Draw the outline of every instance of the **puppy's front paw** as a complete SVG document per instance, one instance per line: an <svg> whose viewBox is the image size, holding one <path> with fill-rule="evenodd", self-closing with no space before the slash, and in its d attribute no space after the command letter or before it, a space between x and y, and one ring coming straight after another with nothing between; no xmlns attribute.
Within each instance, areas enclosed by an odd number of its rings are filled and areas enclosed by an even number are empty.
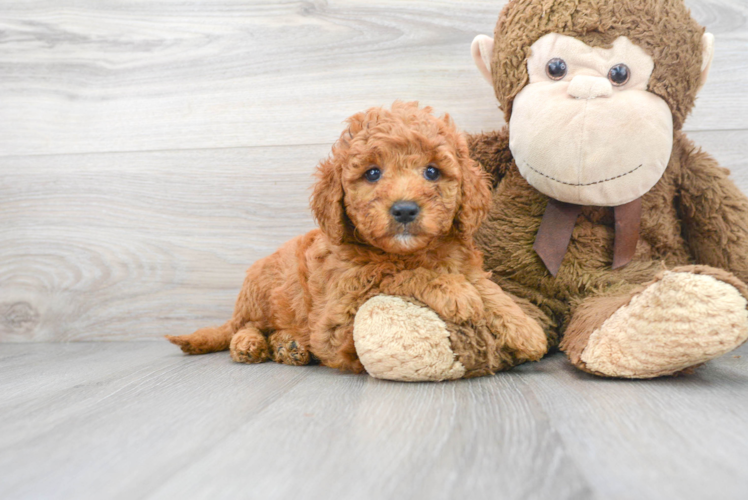
<svg viewBox="0 0 748 500"><path fill-rule="evenodd" d="M476 320L483 317L483 301L477 289L464 279L455 279L451 276L443 276L429 283L428 292L423 301L444 319L458 323Z"/></svg>
<svg viewBox="0 0 748 500"><path fill-rule="evenodd" d="M486 307L485 311L486 325L492 336L497 342L497 346L500 351L504 352L513 359L513 364L540 359L548 351L548 338L541 325L525 313L518 303L507 294L496 284L487 279L476 282L476 287L481 292Z"/></svg>
<svg viewBox="0 0 748 500"><path fill-rule="evenodd" d="M511 353L512 357L521 362L528 361L536 361L542 358L548 351L548 342L547 337L540 324L525 315L520 309L516 307L516 310L506 311L502 314L491 314L488 321L488 327L492 332L503 344L503 349L508 349Z"/></svg>
<svg viewBox="0 0 748 500"><path fill-rule="evenodd" d="M270 358L270 350L266 339L259 330L251 327L247 327L236 332L232 338L230 346L230 354L232 359L236 362L253 364L264 362Z"/></svg>

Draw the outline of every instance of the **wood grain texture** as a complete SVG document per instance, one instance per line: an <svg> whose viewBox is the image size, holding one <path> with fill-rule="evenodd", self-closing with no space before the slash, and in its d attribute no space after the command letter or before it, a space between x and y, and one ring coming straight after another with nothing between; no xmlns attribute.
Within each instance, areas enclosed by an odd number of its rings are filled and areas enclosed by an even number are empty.
<svg viewBox="0 0 748 500"><path fill-rule="evenodd" d="M373 105L389 105L394 99L417 100L453 114L461 128L474 132L496 128L502 121L491 91L474 68L469 52L470 42L479 33L491 33L504 1L323 1L220 0L213 2L127 1L11 0L0 5L0 155L46 154L306 144L327 144L345 117ZM746 128L748 106L744 85L748 77L748 5L742 0L688 0L696 18L716 34L717 54L708 86L702 92L697 109L687 124L687 130L730 130Z"/></svg>
<svg viewBox="0 0 748 500"><path fill-rule="evenodd" d="M303 146L293 147L82 155L8 157L0 159L0 167L8 172L0 182L0 339L12 341L43 340L134 339L185 333L207 324L222 323L229 317L245 271L253 261L273 252L280 244L314 227L307 204L315 163L329 152L329 147Z"/></svg>
<svg viewBox="0 0 748 500"><path fill-rule="evenodd" d="M131 1L13 0L0 3L0 341L109 340L143 339L188 332L205 325L221 323L229 316L246 268L290 238L314 227L307 205L313 167L339 135L342 120L354 112L397 99L416 99L452 113L460 127L469 131L492 130L503 123L491 91L473 67L468 48L475 33L491 33L503 1L318 1L312 2L225 0L211 2ZM717 55L709 81L688 124L693 139L730 169L741 188L748 190L748 97L743 90L748 79L748 5L738 0L688 0L695 16L717 36Z"/></svg>
<svg viewBox="0 0 748 500"><path fill-rule="evenodd" d="M497 376L439 384L391 383L360 375L345 375L323 367L290 367L269 363L251 366L232 363L226 352L187 358L166 342L67 343L63 344L4 344L0 351L0 497L18 499L150 498L365 499L387 498L434 499L702 499L743 500L748 494L748 356L748 345L707 365L690 377L633 382L600 379L578 372L560 354Z"/></svg>
<svg viewBox="0 0 748 500"><path fill-rule="evenodd" d="M0 180L0 341L109 340L143 339L188 333L199 327L223 323L230 315L246 269L253 262L273 252L281 243L314 227L307 203L315 163L329 153L329 146L286 147L73 155L0 157L0 170L7 172ZM748 168L745 151L748 131L693 133L691 138L732 171L738 184L748 192Z"/></svg>

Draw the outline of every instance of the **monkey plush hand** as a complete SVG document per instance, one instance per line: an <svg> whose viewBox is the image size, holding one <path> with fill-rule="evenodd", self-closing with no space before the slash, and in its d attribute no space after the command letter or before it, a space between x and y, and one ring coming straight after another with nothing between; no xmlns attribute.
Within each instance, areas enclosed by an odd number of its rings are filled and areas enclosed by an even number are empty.
<svg viewBox="0 0 748 500"><path fill-rule="evenodd" d="M495 280L546 332L550 345L559 345L576 367L603 377L648 378L681 373L732 350L748 339L748 201L711 157L696 147L680 130L710 69L714 38L692 19L682 0L511 0L500 14L494 37L478 36L471 49L478 68L493 87L508 125L500 130L470 137L471 156L494 176L493 208L475 239ZM416 305L396 318L380 305L358 319L354 335L370 346L373 338L401 339L385 349L401 351L398 360L418 351L420 342L407 340L432 312ZM482 375L512 366L511 357L495 352L471 326L446 324L432 333L449 339L454 362L465 366L462 376ZM372 375L393 378L373 364ZM359 352L366 369L371 350ZM386 297L396 309L401 299Z"/></svg>

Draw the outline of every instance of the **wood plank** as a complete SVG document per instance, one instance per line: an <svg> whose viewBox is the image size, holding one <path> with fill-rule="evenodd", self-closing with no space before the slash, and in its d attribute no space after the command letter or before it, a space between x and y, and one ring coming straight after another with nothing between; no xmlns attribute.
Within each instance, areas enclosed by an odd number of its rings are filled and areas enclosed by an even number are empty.
<svg viewBox="0 0 748 500"><path fill-rule="evenodd" d="M237 429L231 440L223 442L168 481L154 493L153 498L174 498L192 494L207 499L218 493L227 497L241 496L248 486L232 479L248 475L257 498L289 498L294 496L302 483L305 497L316 499L339 498L493 498L497 491L506 499L543 498L591 498L589 488L559 442L551 423L536 405L530 388L516 374L500 378L447 384L425 384L416 386L365 379L354 390L342 381L311 377L267 410L261 417ZM300 481L285 479L294 474L303 475ZM249 442L256 451L245 452ZM300 418L298 407L304 409L304 419ZM212 478L208 484L200 476Z"/></svg>
<svg viewBox="0 0 748 500"><path fill-rule="evenodd" d="M123 358L135 363L131 373L99 367L100 376L87 375L88 383L59 388L58 393L21 404L22 412L0 426L0 464L7 473L0 481L0 496L18 498L81 498L103 490L111 498L236 498L284 498L303 489L305 498L379 498L404 495L409 498L452 498L466 494L484 499L499 486L508 498L526 498L528 490L543 498L590 498L587 488L562 448L548 421L531 399L529 390L516 376L452 384L394 384L317 367L294 368L275 365L248 366L230 363L226 353L187 359L166 343L95 343L100 355L118 365ZM58 372L77 371L80 363L72 363L56 355L51 373L22 371L30 390ZM146 345L162 358L142 360L143 348L133 349L131 344ZM19 404L0 400L4 416Z"/></svg>
<svg viewBox="0 0 748 500"><path fill-rule="evenodd" d="M0 31L3 35L0 56L0 155L17 155L307 144L328 144L345 117L373 105L389 105L394 99L417 100L453 114L460 127L472 132L497 128L502 119L491 91L474 68L468 51L472 38L479 33L491 33L503 1L412 1L390 0L374 3L363 0L301 2L256 0L222 0L218 2L79 2L52 0L14 0L0 5ZM748 98L743 89L748 73L746 57L748 6L741 0L688 0L696 18L716 34L718 52L710 79L687 126L689 130L746 129Z"/></svg>
<svg viewBox="0 0 748 500"><path fill-rule="evenodd" d="M199 327L228 320L246 268L254 261L273 252L283 242L314 227L307 203L315 163L329 152L329 147L306 146L291 148L263 148L43 157L2 158L0 163L6 174L0 180L0 339L8 341L45 340L134 339L189 332Z"/></svg>
<svg viewBox="0 0 748 500"><path fill-rule="evenodd" d="M748 193L748 131L744 130L733 131L691 132L687 134L697 147L708 153L717 160L722 167L728 168L731 172L731 178L744 193Z"/></svg>
<svg viewBox="0 0 748 500"><path fill-rule="evenodd" d="M188 358L164 342L118 343L34 344L35 350L20 350L32 357L46 357L46 363L22 366L1 381L0 464L12 474L0 474L0 496L4 498L100 498L103 491L107 498L138 498L199 457L216 442L228 438L236 427L262 410L309 375L309 371L285 369L268 365L249 371L244 366L230 362L226 353ZM84 357L90 356L92 347L100 359L100 363L82 362L76 351L85 351ZM21 396L6 395L5 388L20 384L27 390ZM57 388L50 394L36 394L36 389L51 385ZM13 346L4 346L3 350L13 350Z"/></svg>
<svg viewBox="0 0 748 500"><path fill-rule="evenodd" d="M743 89L748 75L748 64L744 62L748 39L748 3L741 0L685 0L686 5L691 9L693 17L710 32L715 35L715 55L706 85L699 93L694 110L684 126L687 131L735 130L748 128L748 97Z"/></svg>
<svg viewBox="0 0 748 500"><path fill-rule="evenodd" d="M174 498L344 498L607 499L704 498L743 499L748 491L747 475L748 345L711 363L691 376L645 381L603 380L578 372L559 354L493 377L437 384L391 383L317 367L288 367L270 363L250 366L231 363L226 352L187 358L166 342L102 342L63 344L4 344L0 353L20 361L11 366L0 365L0 498L101 498Z"/></svg>
<svg viewBox="0 0 748 500"><path fill-rule="evenodd" d="M314 227L307 205L312 172L318 160L328 154L329 146L286 147L0 158L0 170L7 173L0 178L0 341L91 340L149 339L166 334L183 334L203 326L222 323L229 317L246 269L254 261L273 252L281 243ZM692 133L693 140L733 171L733 178L748 193L748 131Z"/></svg>
<svg viewBox="0 0 748 500"><path fill-rule="evenodd" d="M538 380L535 393L541 406L556 424L556 428L570 455L600 498L632 498L643 499L698 498L743 499L748 495L748 454L744 453L748 445L748 375L746 359L748 344L708 364L693 375L672 379L666 378L643 382L605 380L577 371L561 358L554 360L554 376Z"/></svg>

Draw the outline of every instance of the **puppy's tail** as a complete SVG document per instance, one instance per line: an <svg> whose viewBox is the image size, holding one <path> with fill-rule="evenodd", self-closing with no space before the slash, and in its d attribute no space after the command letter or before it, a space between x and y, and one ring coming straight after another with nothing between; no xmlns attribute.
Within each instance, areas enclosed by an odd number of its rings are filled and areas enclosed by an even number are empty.
<svg viewBox="0 0 748 500"><path fill-rule="evenodd" d="M219 327L209 327L200 329L189 335L174 336L166 335L165 338L174 344L179 346L185 354L203 354L211 352L226 350L229 348L232 336L235 332L231 320L225 324Z"/></svg>

